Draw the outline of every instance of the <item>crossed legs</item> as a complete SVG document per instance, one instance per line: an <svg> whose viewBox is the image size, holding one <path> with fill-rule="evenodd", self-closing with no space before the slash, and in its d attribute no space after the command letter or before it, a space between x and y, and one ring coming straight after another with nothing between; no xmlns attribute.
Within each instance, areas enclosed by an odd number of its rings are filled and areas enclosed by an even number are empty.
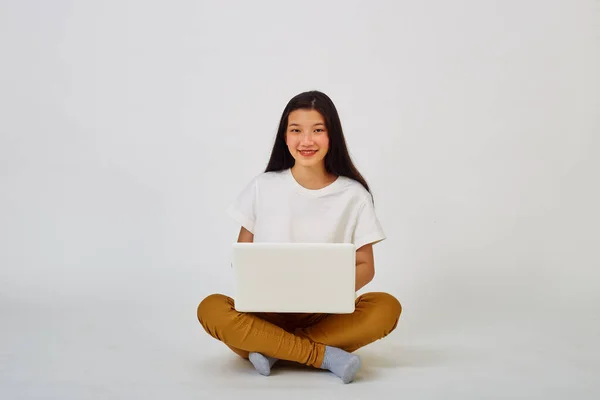
<svg viewBox="0 0 600 400"><path fill-rule="evenodd" d="M210 336L224 343L233 351L242 357L249 358L251 353L258 353L269 358L287 360L318 368L323 366L326 350L339 349L350 353L366 345L389 335L397 326L402 309L397 299L386 293L375 292L363 294L357 298L355 311L351 314L324 314L242 313L235 310L233 298L216 293L207 297L198 306L197 314L199 322Z"/></svg>

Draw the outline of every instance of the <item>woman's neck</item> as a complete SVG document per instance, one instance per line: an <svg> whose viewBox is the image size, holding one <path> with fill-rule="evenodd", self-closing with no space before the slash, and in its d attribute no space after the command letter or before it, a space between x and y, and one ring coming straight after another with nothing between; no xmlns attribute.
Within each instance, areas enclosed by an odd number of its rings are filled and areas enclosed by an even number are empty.
<svg viewBox="0 0 600 400"><path fill-rule="evenodd" d="M292 174L295 180L302 186L311 190L316 190L324 188L334 182L337 178L336 176L327 172L324 167L306 167L295 164L291 169Z"/></svg>

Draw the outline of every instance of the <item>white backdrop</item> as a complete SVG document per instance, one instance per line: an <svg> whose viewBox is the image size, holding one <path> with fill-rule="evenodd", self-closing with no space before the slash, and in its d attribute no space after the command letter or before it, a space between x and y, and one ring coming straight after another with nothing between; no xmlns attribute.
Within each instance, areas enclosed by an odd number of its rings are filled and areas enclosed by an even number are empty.
<svg viewBox="0 0 600 400"><path fill-rule="evenodd" d="M281 111L292 95L315 88L329 94L338 107L352 156L372 187L379 216L389 238L376 247L376 278L365 290L387 290L398 297L405 309L397 334L404 339L477 330L501 342L497 321L504 321L504 329L525 329L534 320L550 329L574 329L599 338L599 314L600 134L600 2L591 0L462 1L252 1L106 1L1 1L0 12L0 306L5 312L27 305L51 304L78 308L100 303L177 311L195 328L195 307L210 292L230 292L229 249L239 229L223 211L248 181L265 168Z"/></svg>

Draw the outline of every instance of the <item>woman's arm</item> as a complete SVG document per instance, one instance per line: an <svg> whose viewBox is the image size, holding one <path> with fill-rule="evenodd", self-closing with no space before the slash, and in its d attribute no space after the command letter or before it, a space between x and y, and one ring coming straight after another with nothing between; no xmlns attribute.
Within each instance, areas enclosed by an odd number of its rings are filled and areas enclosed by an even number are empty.
<svg viewBox="0 0 600 400"><path fill-rule="evenodd" d="M239 233L237 242L253 242L253 238L254 236L252 233L242 226Z"/></svg>
<svg viewBox="0 0 600 400"><path fill-rule="evenodd" d="M374 265L373 246L370 244L368 244L363 246L356 251L356 292L362 288L370 282L371 282L374 277L375 271Z"/></svg>

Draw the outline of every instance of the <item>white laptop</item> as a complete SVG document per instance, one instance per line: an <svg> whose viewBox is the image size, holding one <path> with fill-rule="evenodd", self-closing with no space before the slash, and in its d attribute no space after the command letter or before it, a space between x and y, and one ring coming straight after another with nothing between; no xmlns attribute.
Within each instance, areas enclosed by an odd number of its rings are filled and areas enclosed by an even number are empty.
<svg viewBox="0 0 600 400"><path fill-rule="evenodd" d="M355 245L346 243L234 243L232 262L235 280L234 302L236 310L242 312L320 313L341 314L354 312L356 296L355 285Z"/></svg>

